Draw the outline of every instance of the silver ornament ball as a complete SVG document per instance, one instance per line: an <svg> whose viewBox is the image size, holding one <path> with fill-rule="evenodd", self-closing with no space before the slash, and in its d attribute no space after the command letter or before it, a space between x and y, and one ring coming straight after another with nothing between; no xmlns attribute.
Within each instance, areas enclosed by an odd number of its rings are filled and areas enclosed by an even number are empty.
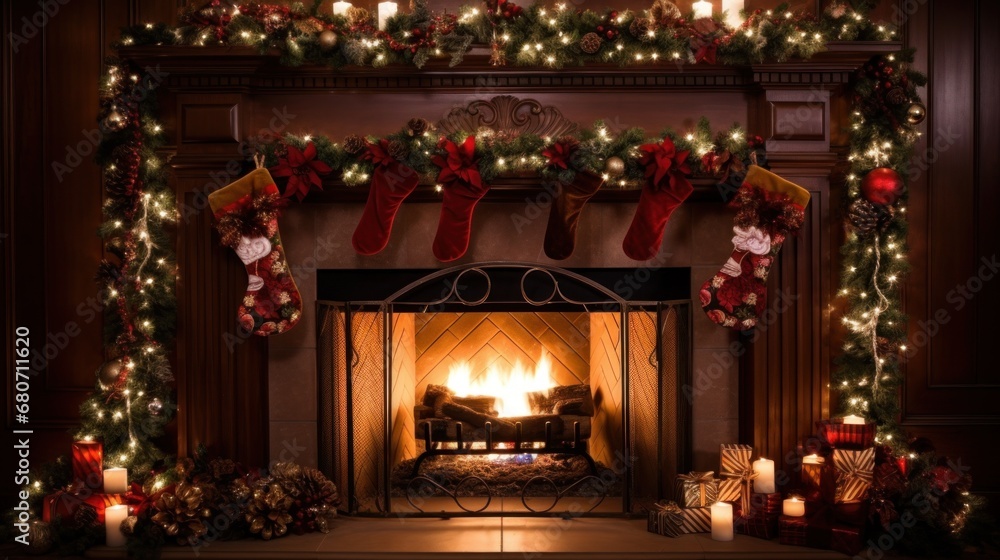
<svg viewBox="0 0 1000 560"><path fill-rule="evenodd" d="M154 416L158 416L162 411L163 407L163 403L161 399L157 398L153 398L147 405L149 412Z"/></svg>
<svg viewBox="0 0 1000 560"><path fill-rule="evenodd" d="M605 172L612 177L617 177L623 174L625 170L625 162L619 157L614 156L606 159Z"/></svg>

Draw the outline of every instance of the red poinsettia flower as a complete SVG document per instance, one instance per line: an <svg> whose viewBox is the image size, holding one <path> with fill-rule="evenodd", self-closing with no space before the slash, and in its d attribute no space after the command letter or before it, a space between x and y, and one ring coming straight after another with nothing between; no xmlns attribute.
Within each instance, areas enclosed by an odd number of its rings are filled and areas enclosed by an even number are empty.
<svg viewBox="0 0 1000 560"><path fill-rule="evenodd" d="M566 141L558 141L541 152L548 160L547 166L552 167L558 167L562 169L568 169L568 162L578 146Z"/></svg>
<svg viewBox="0 0 1000 560"><path fill-rule="evenodd" d="M289 177L283 195L286 199L295 195L300 202L308 193L312 185L322 191L322 182L319 176L329 174L332 170L327 164L317 159L317 151L313 142L309 142L303 151L288 144L286 156L279 159L278 164L268 169L275 177Z"/></svg>
<svg viewBox="0 0 1000 560"><path fill-rule="evenodd" d="M369 142L367 150L361 158L366 160L371 161L377 166L384 166L397 160L389 154L389 146L390 140L383 138L374 144Z"/></svg>
<svg viewBox="0 0 1000 560"><path fill-rule="evenodd" d="M435 155L431 161L441 169L437 178L438 182L444 185L450 185L459 180L482 189L482 180L475 157L475 140L474 136L469 136L461 146L446 138L442 138L438 144L438 149L445 149L446 155Z"/></svg>
<svg viewBox="0 0 1000 560"><path fill-rule="evenodd" d="M670 138L666 136L660 144L646 144L639 147L642 154L638 162L645 167L645 175L650 182L651 186L655 188L662 188L662 182L665 178L669 178L669 184L672 189L687 183L686 175L690 175L691 171L687 161L690 150L678 151Z"/></svg>

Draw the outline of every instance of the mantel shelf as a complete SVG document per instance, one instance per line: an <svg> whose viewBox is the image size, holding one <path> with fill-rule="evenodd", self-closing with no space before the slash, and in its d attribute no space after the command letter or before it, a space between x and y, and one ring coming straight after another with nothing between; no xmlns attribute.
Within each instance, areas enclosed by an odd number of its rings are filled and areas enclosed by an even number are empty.
<svg viewBox="0 0 1000 560"><path fill-rule="evenodd" d="M355 90L375 89L418 90L433 88L438 91L478 87L487 74L493 88L545 89L584 88L590 91L607 91L624 87L649 90L665 89L696 91L700 90L727 91L752 89L768 83L770 87L813 85L837 85L846 81L852 71L874 55L898 51L902 45L897 42L830 42L826 50L809 59L744 66L674 64L670 61L626 67L605 63L559 69L513 66L496 67L489 64L490 50L486 45L473 46L459 66L449 68L447 58L432 59L422 70L405 64L376 69L350 66L338 69L316 65L282 67L278 51L262 54L250 46L141 46L120 48L121 56L143 66L157 67L167 74L166 86L177 90L234 88L257 91L309 91L348 88Z"/></svg>

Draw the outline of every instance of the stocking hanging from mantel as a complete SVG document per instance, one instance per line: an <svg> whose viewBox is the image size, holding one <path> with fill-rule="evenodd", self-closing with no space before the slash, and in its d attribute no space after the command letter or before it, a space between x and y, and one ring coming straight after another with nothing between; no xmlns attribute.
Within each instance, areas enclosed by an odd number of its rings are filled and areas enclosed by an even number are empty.
<svg viewBox="0 0 1000 560"><path fill-rule="evenodd" d="M249 278L247 290L240 304L238 312L239 326L244 331L263 336L287 331L300 320L302 309L301 297L293 279L283 250L277 221L285 199L280 194L268 170L259 167L239 180L210 194L208 198L223 245L232 248L244 264Z"/></svg>
<svg viewBox="0 0 1000 560"><path fill-rule="evenodd" d="M352 244L356 252L362 255L373 255L383 250L387 245L396 214L403 201L413 192L419 181L418 173L413 169L399 162L393 154L393 145L389 140L383 139L376 143L369 143L362 158L373 162L375 166L366 206L352 238Z"/></svg>
<svg viewBox="0 0 1000 560"><path fill-rule="evenodd" d="M460 146L445 137L440 140L437 148L445 150L447 156L437 155L432 158L432 162L441 169L436 180L443 186L443 200L439 223L433 244L433 252L438 261L447 262L461 258L467 251L470 239L473 214L476 205L491 188L483 181L478 168L478 161L475 156L475 136L469 136Z"/></svg>

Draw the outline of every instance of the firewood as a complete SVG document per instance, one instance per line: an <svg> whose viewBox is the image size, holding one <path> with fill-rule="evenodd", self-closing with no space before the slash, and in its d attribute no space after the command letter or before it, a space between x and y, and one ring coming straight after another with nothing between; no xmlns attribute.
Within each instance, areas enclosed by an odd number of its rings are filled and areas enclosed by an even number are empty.
<svg viewBox="0 0 1000 560"><path fill-rule="evenodd" d="M454 392L446 386L441 385L429 384L425 391L422 403L425 406L431 407L434 411L434 416L439 417L443 417L442 406L453 398Z"/></svg>
<svg viewBox="0 0 1000 560"><path fill-rule="evenodd" d="M485 414L463 405L453 402L446 402L442 407L443 415L458 421L469 424L472 428L484 428L487 421L491 422L494 430L506 429L509 428L513 434L513 423L507 421L492 415Z"/></svg>
<svg viewBox="0 0 1000 560"><path fill-rule="evenodd" d="M576 384L578 385L557 386L545 391L528 393L528 398L533 410L540 414L571 414L585 416L593 416L595 411L591 389L588 384Z"/></svg>

